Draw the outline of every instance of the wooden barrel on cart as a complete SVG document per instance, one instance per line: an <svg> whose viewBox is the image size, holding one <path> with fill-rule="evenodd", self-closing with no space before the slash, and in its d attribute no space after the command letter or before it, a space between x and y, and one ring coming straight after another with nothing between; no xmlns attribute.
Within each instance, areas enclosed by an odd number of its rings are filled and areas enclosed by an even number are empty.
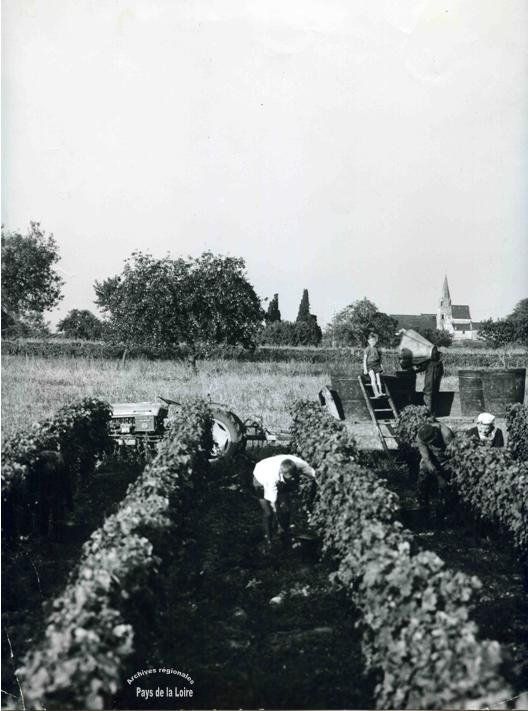
<svg viewBox="0 0 528 711"><path fill-rule="evenodd" d="M500 417L504 416L512 403L524 403L526 368L513 368L511 369L503 369L459 370L459 385L461 409L462 416L474 416L486 411Z"/></svg>
<svg viewBox="0 0 528 711"><path fill-rule="evenodd" d="M526 368L496 370L482 371L483 394L486 411L500 417L505 415L511 404L524 402L525 390Z"/></svg>
<svg viewBox="0 0 528 711"><path fill-rule="evenodd" d="M483 383L482 370L468 370L464 369L458 371L461 414L464 416L475 416L485 411L484 402Z"/></svg>
<svg viewBox="0 0 528 711"><path fill-rule="evenodd" d="M331 374L331 388L336 392L340 399L344 416L346 420L369 421L370 417L361 387L358 379L359 373L339 373L335 372Z"/></svg>

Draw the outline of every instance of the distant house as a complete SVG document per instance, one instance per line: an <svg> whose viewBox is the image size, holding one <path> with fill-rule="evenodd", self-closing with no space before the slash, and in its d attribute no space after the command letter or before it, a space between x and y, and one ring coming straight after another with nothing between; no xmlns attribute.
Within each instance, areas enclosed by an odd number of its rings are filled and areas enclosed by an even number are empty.
<svg viewBox="0 0 528 711"><path fill-rule="evenodd" d="M469 306L452 304L448 283L446 275L444 282L439 307L436 314L421 314L417 315L395 314L391 316L398 321L398 328L419 330L424 329L435 329L444 330L451 334L455 340L476 339L479 323L472 321Z"/></svg>

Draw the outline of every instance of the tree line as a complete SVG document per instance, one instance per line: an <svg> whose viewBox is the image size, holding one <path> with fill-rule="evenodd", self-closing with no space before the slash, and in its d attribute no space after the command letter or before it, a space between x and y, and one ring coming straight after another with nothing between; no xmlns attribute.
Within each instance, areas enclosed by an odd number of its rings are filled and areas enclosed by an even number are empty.
<svg viewBox="0 0 528 711"><path fill-rule="evenodd" d="M304 289L295 321L282 320L279 304L279 295L275 293L265 309L247 277L244 259L205 252L198 258L159 258L137 251L125 260L122 272L94 283L95 302L102 314L101 319L87 309L72 309L57 325L58 332L65 337L168 348L185 343L193 354L193 359L204 357L218 344L237 345L253 350L258 344L282 346L316 346L320 344L339 346L364 346L369 332L376 331L382 346L395 346L398 341L398 323L394 318L382 312L367 297L356 301L337 312L323 333L311 309L308 289ZM64 282L56 266L60 258L57 244L52 234L46 234L37 222L31 222L26 235L2 228L2 336L15 337L50 335L43 315L61 302ZM482 322L478 336L494 348L515 342L528 345L528 299L522 299L507 318ZM432 343L449 346L452 338L447 332L433 329L419 329Z"/></svg>

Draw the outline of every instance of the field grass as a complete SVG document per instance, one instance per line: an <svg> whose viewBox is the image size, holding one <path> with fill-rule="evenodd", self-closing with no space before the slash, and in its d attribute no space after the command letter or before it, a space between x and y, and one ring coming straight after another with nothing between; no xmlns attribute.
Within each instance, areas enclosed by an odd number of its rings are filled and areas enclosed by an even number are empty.
<svg viewBox="0 0 528 711"><path fill-rule="evenodd" d="M4 356L2 364L2 437L10 436L31 423L45 418L65 403L87 396L100 397L112 402L156 400L158 395L177 400L190 396L211 397L212 401L224 403L243 419L259 415L269 429L289 427L289 406L298 398L315 398L320 388L328 382L329 376L321 372L321 366L295 363L239 363L231 361L214 361L201 364L195 375L189 367L177 362L136 360L129 361L123 366L117 361L67 358L47 359L36 357Z"/></svg>
<svg viewBox="0 0 528 711"><path fill-rule="evenodd" d="M2 360L2 438L10 436L34 422L46 418L64 404L86 396L100 397L111 402L156 400L158 394L176 400L191 396L211 397L212 401L224 403L243 419L254 416L262 417L265 426L272 430L289 427L290 420L289 411L291 404L299 398L315 399L320 388L330 382L330 372L320 365L300 362L278 363L243 363L232 361L212 361L201 363L196 374L183 363L168 361L131 360L122 365L116 360L98 360L60 357L55 359L36 357L4 356ZM456 389L456 378L445 378L442 389Z"/></svg>

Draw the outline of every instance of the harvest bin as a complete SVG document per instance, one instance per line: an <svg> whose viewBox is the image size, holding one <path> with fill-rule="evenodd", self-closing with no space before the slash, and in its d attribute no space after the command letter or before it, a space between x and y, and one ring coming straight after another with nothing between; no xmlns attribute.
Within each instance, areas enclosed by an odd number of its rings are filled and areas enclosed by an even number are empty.
<svg viewBox="0 0 528 711"><path fill-rule="evenodd" d="M331 386L333 390L337 392L342 406L345 419L349 420L370 421L370 416L358 378L360 372L351 374L335 373L331 373Z"/></svg>
<svg viewBox="0 0 528 711"><path fill-rule="evenodd" d="M331 388L337 394L343 413L344 419L355 421L370 421L371 419L358 378L363 373L359 372L353 373L331 372ZM412 370L407 370L388 375L382 374L382 381L391 394L396 407L399 411L409 404L415 404L417 396L416 389L416 373ZM369 380L364 377L364 381Z"/></svg>
<svg viewBox="0 0 528 711"><path fill-rule="evenodd" d="M458 370L461 413L465 416L475 416L484 411L488 411L495 415L500 417L504 416L511 404L524 402L525 390L526 368L514 368L516 369Z"/></svg>

